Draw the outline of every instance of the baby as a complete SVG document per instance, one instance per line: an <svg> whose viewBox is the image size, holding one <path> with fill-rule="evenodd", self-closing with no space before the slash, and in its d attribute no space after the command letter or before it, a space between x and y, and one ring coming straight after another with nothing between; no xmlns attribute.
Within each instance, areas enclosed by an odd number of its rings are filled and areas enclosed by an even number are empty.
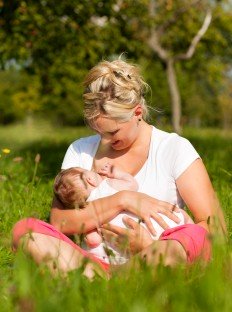
<svg viewBox="0 0 232 312"><path fill-rule="evenodd" d="M138 191L138 185L133 176L108 163L97 172L86 170L79 167L70 168L62 171L56 176L54 186L54 192L58 199L64 204L65 208L72 209L83 209L87 204L87 202L103 197L111 195L121 190L125 190ZM85 234L85 240L86 244L85 248L91 253L108 263L119 264L125 263L129 258L125 251L123 254L122 250L118 250L109 243L103 242L102 236L95 230ZM160 213L159 214L168 225L171 228L180 225L193 222L189 216L183 210L180 212L173 212L180 220L179 224ZM117 215L110 223L124 228L123 217L128 216L139 222L139 218L132 214L125 212ZM151 235L154 240L157 240L164 230L155 220L151 218L152 224L156 232L155 236ZM146 228L145 223L140 224Z"/></svg>

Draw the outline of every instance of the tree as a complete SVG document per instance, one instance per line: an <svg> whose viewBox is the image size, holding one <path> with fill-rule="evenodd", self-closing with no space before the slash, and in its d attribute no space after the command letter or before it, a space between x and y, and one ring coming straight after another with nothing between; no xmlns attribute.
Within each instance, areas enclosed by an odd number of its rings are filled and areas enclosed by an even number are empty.
<svg viewBox="0 0 232 312"><path fill-rule="evenodd" d="M172 110L172 123L175 131L181 132L181 114L182 108L180 92L178 85L181 75L186 75L183 71L188 72L188 75L192 77L192 80L200 78L200 80L206 87L205 91L208 96L208 89L211 89L211 101L214 102L216 85L222 77L221 73L213 84L210 80L212 62L221 63L225 65L231 55L231 33L232 29L230 21L231 19L231 10L232 3L228 1L202 1L196 0L186 1L182 0L176 1L169 0L165 1L161 0L139 1L133 2L133 8L129 8L133 1L119 1L116 19L124 31L126 37L129 38L130 45L136 46L137 52L137 58L141 54L148 58L152 58L153 62L157 62L157 56L166 73L169 90L171 96ZM198 100L203 95L198 93L198 99L194 93L192 97ZM181 61L186 61L187 65L185 67ZM195 104L197 109L201 109L200 105ZM189 78L190 88L192 83ZM197 85L194 80L193 84ZM139 15L135 13L139 11ZM137 46L135 42L137 39ZM222 68L221 64L218 66Z"/></svg>
<svg viewBox="0 0 232 312"><path fill-rule="evenodd" d="M178 87L175 69L175 63L182 60L186 60L190 59L193 55L196 49L197 45L207 30L210 24L212 18L212 14L211 9L207 12L201 27L193 38L186 52L181 54L173 55L172 51L162 47L161 40L164 31L167 26L167 24L174 23L179 15L185 11L188 11L189 7L194 4L188 4L188 7L177 8L173 14L172 18L168 20L162 25L158 28L154 26L151 29L151 34L148 43L151 48L161 59L166 65L167 79L171 97L172 111L172 122L174 130L178 133L181 133L181 100ZM151 17L154 17L154 12L155 8L154 1L152 0L150 5Z"/></svg>
<svg viewBox="0 0 232 312"><path fill-rule="evenodd" d="M222 117L221 119L222 121L222 125L224 129L228 129L231 127L232 121L232 81L230 76L229 78L228 72L226 77L225 75L225 80L223 85L219 93L218 98L220 109Z"/></svg>
<svg viewBox="0 0 232 312"><path fill-rule="evenodd" d="M92 66L99 61L99 57L115 51L114 47L109 40L110 33L107 34L107 38L100 25L96 25L95 15L99 17L109 15L112 5L112 1L109 1L102 7L98 0L92 1L90 6L88 0L76 1L69 0L59 2L52 0L28 0L24 1L12 0L10 1L0 1L0 23L2 27L0 30L0 37L3 44L0 48L0 56L2 69L6 69L10 60L15 59L21 71L26 71L28 75L37 76L39 80L39 92L40 94L41 110L52 119L54 115L61 123L76 124L82 122L82 102L81 95L83 91L81 83L88 68ZM107 42L105 48L103 41Z"/></svg>
<svg viewBox="0 0 232 312"><path fill-rule="evenodd" d="M40 100L39 110L52 118L54 116L63 123L78 124L82 119L82 82L87 70L101 60L110 56L119 55L123 52L127 52L127 57L142 65L143 73L154 90L151 106L161 101L169 119L170 113L170 101L168 97L168 85L173 99L172 111L175 130L180 132L181 116L181 109L185 115L193 112L197 118L204 116L205 121L213 119L209 113L211 107L217 106L217 93L223 80L222 72L231 61L232 53L231 49L232 45L231 1L193 0L155 0L110 0L106 1L70 0L58 2L54 0L27 0L23 1L15 0L8 1L2 0L0 4L0 39L2 43L0 47L0 61L2 69L6 68L13 59L21 70L35 78L38 83L36 87L40 97L34 96L34 100ZM24 104L29 102L25 99L31 99L32 94L28 88L24 88L23 93ZM220 71L214 69L214 62L218 63ZM210 18L211 9L213 17L208 29ZM182 103L178 107L178 101L181 97ZM186 83L188 83L188 92L186 92ZM166 83L165 74L169 77ZM190 108L189 103L194 107Z"/></svg>

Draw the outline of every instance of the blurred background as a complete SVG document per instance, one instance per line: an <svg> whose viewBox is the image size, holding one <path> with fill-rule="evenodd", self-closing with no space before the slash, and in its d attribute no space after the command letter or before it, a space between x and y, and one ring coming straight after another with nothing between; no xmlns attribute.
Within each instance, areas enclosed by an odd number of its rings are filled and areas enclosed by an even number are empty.
<svg viewBox="0 0 232 312"><path fill-rule="evenodd" d="M195 311L232 311L232 243L232 161L232 0L60 0L0 0L0 197L1 201L0 218L0 311L65 311L77 311L77 307L82 311ZM19 220L29 216L48 221L53 192L53 181L60 168L65 151L73 140L92 134L91 130L83 124L83 80L88 70L99 61L116 59L120 56L139 65L142 73L151 88L147 95L147 103L153 108L150 122L165 130L181 132L194 145L204 161L224 212L228 229L229 244L225 246L214 236L214 253L212 261L208 267L190 266L186 269L181 266L175 270L161 266L154 270L142 264L124 274L117 274L109 281L97 279L90 283L83 277L81 269L70 272L70 276L53 278L47 272L45 266L38 267L22 254L11 253L11 233L13 225Z"/></svg>
<svg viewBox="0 0 232 312"><path fill-rule="evenodd" d="M227 129L232 128L232 0L215 1L182 0L108 0L104 1L72 0L59 1L51 0L0 0L0 125L7 125L20 122L31 124L37 120L48 120L57 126L76 126L83 125L82 112L83 105L82 98L83 87L82 82L87 71L99 61L115 59L123 53L122 57L140 65L142 73L152 90L147 96L148 103L152 108L152 122L164 126L172 124L175 131L180 132L183 126L200 127L215 127Z"/></svg>

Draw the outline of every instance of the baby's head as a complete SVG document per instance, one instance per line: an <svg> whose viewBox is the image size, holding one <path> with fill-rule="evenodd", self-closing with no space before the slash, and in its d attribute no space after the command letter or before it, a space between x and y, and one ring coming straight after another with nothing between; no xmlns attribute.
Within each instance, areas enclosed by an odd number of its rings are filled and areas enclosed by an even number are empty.
<svg viewBox="0 0 232 312"><path fill-rule="evenodd" d="M86 201L89 196L91 191L97 186L98 186L102 179L99 174L95 173L96 172L86 170L79 167L74 167L62 171L56 176L54 184L54 192L58 199L68 208L84 208L86 205Z"/></svg>

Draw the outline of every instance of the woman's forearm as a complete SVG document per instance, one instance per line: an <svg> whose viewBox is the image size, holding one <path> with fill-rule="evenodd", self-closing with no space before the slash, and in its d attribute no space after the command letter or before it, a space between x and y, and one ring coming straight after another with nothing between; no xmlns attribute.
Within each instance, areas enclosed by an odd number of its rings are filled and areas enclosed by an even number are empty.
<svg viewBox="0 0 232 312"><path fill-rule="evenodd" d="M51 212L50 220L51 224L65 234L77 234L84 233L97 228L103 224L107 223L122 211L127 211L135 215L144 220L144 221L152 234L154 230L151 220L152 217L155 220L164 228L168 227L162 218L157 213L162 213L174 221L178 223L179 219L172 211L173 205L156 199L142 193L131 191L121 191L113 195L99 199L88 203L86 208L79 210L74 209L72 210L66 210L58 200L54 199Z"/></svg>
<svg viewBox="0 0 232 312"><path fill-rule="evenodd" d="M67 235L72 234L79 234L84 233L99 227L101 225L108 222L123 210L123 192L118 192L116 194L87 203L89 204L83 209L65 209L59 201L54 197L50 217L50 223L59 230Z"/></svg>

